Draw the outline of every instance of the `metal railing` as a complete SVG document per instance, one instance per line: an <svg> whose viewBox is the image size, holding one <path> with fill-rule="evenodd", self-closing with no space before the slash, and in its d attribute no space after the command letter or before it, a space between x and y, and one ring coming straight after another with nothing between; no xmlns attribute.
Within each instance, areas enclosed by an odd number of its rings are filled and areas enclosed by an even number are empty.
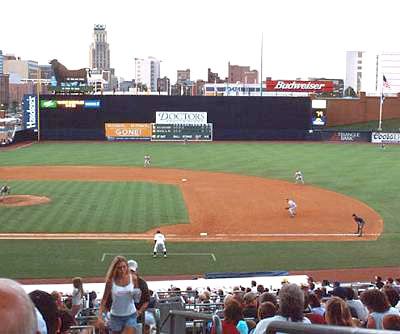
<svg viewBox="0 0 400 334"><path fill-rule="evenodd" d="M319 325L298 323L294 322L277 321L273 321L269 324L265 333L268 334L282 333L293 334L381 334L398 334L398 331L385 330L367 329L356 327L348 327L325 325Z"/></svg>
<svg viewBox="0 0 400 334"><path fill-rule="evenodd" d="M160 331L168 320L170 320L169 324L168 333L171 334L186 334L184 333L179 333L176 328L176 321L183 318L186 322L187 319L191 319L194 321L201 320L205 323L211 320L215 330L215 334L222 334L222 326L221 319L216 315L194 312L190 311L174 310L170 310L167 317L160 326ZM205 333L205 325L203 328L203 333ZM195 330L195 327L192 328Z"/></svg>

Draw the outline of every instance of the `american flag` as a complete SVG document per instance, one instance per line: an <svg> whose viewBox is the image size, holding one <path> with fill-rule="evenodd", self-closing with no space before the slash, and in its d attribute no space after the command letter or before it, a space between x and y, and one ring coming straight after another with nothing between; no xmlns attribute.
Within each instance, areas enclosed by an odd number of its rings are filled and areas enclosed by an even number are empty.
<svg viewBox="0 0 400 334"><path fill-rule="evenodd" d="M383 76L383 87L384 87L389 89L390 87L390 86L384 74Z"/></svg>

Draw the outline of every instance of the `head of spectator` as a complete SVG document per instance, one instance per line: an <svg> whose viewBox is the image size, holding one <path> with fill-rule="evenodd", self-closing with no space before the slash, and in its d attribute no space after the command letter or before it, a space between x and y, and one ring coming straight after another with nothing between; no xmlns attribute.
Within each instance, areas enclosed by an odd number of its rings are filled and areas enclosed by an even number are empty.
<svg viewBox="0 0 400 334"><path fill-rule="evenodd" d="M400 299L399 293L397 291L392 285L385 285L382 289L382 290L385 294L389 302L392 307L396 307Z"/></svg>
<svg viewBox="0 0 400 334"><path fill-rule="evenodd" d="M391 315L386 315L383 319L383 328L386 330L393 330L400 331L400 315L390 314Z"/></svg>
<svg viewBox="0 0 400 334"><path fill-rule="evenodd" d="M319 297L314 293L310 293L308 296L309 304L311 308L311 309L316 308L322 307L321 306L321 305Z"/></svg>
<svg viewBox="0 0 400 334"><path fill-rule="evenodd" d="M348 306L345 301L341 298L337 297L332 297L326 304L325 317L327 324L331 325L340 326L347 326L351 327L354 326L350 310Z"/></svg>
<svg viewBox="0 0 400 334"><path fill-rule="evenodd" d="M257 285L257 291L258 295L262 294L265 290L264 286L262 284L258 284L260 285Z"/></svg>
<svg viewBox="0 0 400 334"><path fill-rule="evenodd" d="M340 284L339 282L335 282L334 287L331 293L333 297L334 296L335 296L340 298L344 300L347 298L347 291L345 287L340 286Z"/></svg>
<svg viewBox="0 0 400 334"><path fill-rule="evenodd" d="M374 283L377 288L380 289L384 286L384 283L382 277L378 276L375 276L375 281Z"/></svg>
<svg viewBox="0 0 400 334"><path fill-rule="evenodd" d="M243 319L243 316L242 309L239 303L238 304L235 300L232 300L225 306L224 311L224 321L231 323L235 325L241 320Z"/></svg>
<svg viewBox="0 0 400 334"><path fill-rule="evenodd" d="M60 324L59 322L58 311L56 303L53 298L50 294L44 291L40 290L36 290L29 293L30 298L36 307L42 315L45 322L46 322L47 332L49 334L55 334L58 329Z"/></svg>
<svg viewBox="0 0 400 334"><path fill-rule="evenodd" d="M237 301L242 308L244 301L243 299L244 293L244 292L240 290L234 290L233 293L233 299Z"/></svg>
<svg viewBox="0 0 400 334"><path fill-rule="evenodd" d="M126 258L122 256L116 256L111 263L107 271L106 276L106 283L110 283L116 278L120 278L126 275L129 269L128 268L128 263Z"/></svg>
<svg viewBox="0 0 400 334"><path fill-rule="evenodd" d="M283 317L290 319L294 322L299 322L303 321L304 315L303 317L304 305L304 293L297 284L290 284L288 283L283 285L279 292L279 314Z"/></svg>
<svg viewBox="0 0 400 334"><path fill-rule="evenodd" d="M268 301L273 303L277 308L278 304L278 303L276 295L269 292L264 292L258 297L258 301L260 305L261 304Z"/></svg>
<svg viewBox="0 0 400 334"><path fill-rule="evenodd" d="M226 307L233 299L233 295L231 294L227 294L224 298L224 307Z"/></svg>
<svg viewBox="0 0 400 334"><path fill-rule="evenodd" d="M53 291L51 294L51 295L54 300L56 304L58 309L60 310L65 308L65 305L62 300L62 295L61 293L57 291Z"/></svg>
<svg viewBox="0 0 400 334"><path fill-rule="evenodd" d="M251 283L251 288L256 288L257 284L255 280L252 280Z"/></svg>
<svg viewBox="0 0 400 334"><path fill-rule="evenodd" d="M323 281L322 279L321 286L324 287L328 286L329 287L330 286L330 282L328 280L324 279Z"/></svg>
<svg viewBox="0 0 400 334"><path fill-rule="evenodd" d="M258 309L258 319L261 320L263 319L272 317L276 315L277 309L276 305L275 305L271 302L268 301L261 304Z"/></svg>
<svg viewBox="0 0 400 334"><path fill-rule="evenodd" d="M388 277L386 281L387 286L388 285L390 285L394 284L394 279L392 277Z"/></svg>
<svg viewBox="0 0 400 334"><path fill-rule="evenodd" d="M5 333L14 333L35 334L39 333L36 312L33 304L29 297L21 286L15 281L8 279L0 278L0 318L1 330Z"/></svg>
<svg viewBox="0 0 400 334"><path fill-rule="evenodd" d="M256 307L257 305L257 295L253 292L248 292L244 295L243 299L245 308L246 307Z"/></svg>
<svg viewBox="0 0 400 334"><path fill-rule="evenodd" d="M383 292L378 289L369 289L365 291L361 294L360 298L362 302L367 308L370 313L374 312L383 313L389 310L390 309L390 305L388 300L384 292Z"/></svg>

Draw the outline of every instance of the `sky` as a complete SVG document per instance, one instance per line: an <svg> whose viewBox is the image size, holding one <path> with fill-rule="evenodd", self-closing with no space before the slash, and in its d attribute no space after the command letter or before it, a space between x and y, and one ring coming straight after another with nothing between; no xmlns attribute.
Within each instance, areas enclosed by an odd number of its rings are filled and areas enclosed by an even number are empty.
<svg viewBox="0 0 400 334"><path fill-rule="evenodd" d="M111 53L111 67L115 68L116 75L127 80L134 78L134 58L145 58L149 55L161 60L161 76L167 76L175 83L177 70L191 69L191 80L207 79L207 69L218 72L221 78L227 77L228 63L249 67L261 71L261 54L263 62L262 70L263 78L268 76L274 79L289 79L314 77L345 78L346 51L400 51L399 39L400 33L399 17L400 0L338 0L334 1L318 0L151 0L79 0L60 1L39 0L2 1L0 24L0 49L6 54L12 54L26 60L34 60L46 65L50 59L56 58L70 69L89 67L89 47L92 41L94 24L105 24Z"/></svg>

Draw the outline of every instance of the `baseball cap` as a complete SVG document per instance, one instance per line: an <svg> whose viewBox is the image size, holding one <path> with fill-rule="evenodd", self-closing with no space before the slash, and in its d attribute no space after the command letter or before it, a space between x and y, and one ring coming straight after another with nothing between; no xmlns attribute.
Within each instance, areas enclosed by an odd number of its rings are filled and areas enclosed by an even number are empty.
<svg viewBox="0 0 400 334"><path fill-rule="evenodd" d="M137 271L138 265L136 261L134 260L129 260L128 263L129 270L136 271Z"/></svg>

